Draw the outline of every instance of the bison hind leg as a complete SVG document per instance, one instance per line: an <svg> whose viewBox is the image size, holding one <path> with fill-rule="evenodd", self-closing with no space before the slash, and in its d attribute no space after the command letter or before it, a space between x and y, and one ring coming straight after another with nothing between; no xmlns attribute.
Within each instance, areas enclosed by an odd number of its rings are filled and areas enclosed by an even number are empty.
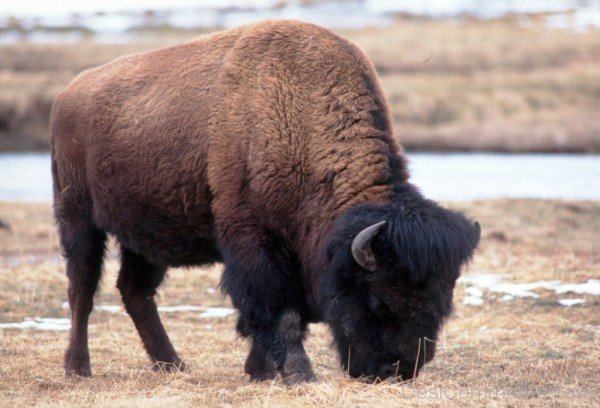
<svg viewBox="0 0 600 408"><path fill-rule="evenodd" d="M142 257L122 247L121 266L117 283L126 310L132 319L144 346L150 358L154 364L153 369L160 371L166 371L170 372L183 370L185 366L172 345L160 319L154 297L157 289L164 279L166 267L154 265Z"/></svg>
<svg viewBox="0 0 600 408"><path fill-rule="evenodd" d="M93 226L81 218L59 217L59 230L67 266L67 274L69 282L68 295L71 312L71 319L72 325L70 335L70 342L64 357L64 367L67 375L91 376L90 359L88 345L88 320L93 308L93 298L96 291L101 274L102 265L106 239L106 234Z"/></svg>

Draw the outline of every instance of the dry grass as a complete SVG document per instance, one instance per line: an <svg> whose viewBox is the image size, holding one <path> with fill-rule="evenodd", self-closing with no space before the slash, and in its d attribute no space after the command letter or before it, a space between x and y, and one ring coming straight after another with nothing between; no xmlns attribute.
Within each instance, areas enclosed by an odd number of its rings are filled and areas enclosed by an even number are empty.
<svg viewBox="0 0 600 408"><path fill-rule="evenodd" d="M600 38L597 31L582 33L547 29L535 24L525 27L510 19L488 22L469 20L461 22L409 20L387 27L342 31L343 35L361 46L375 64L392 107L396 134L405 147L416 149L524 151L600 151L600 122L596 117L600 95ZM32 44L24 43L0 45L0 150L19 150L47 148L47 117L54 95L83 69L101 64L122 55L186 41L200 33L160 30L144 34L143 41L130 44L99 44L89 41L73 44Z"/></svg>
<svg viewBox="0 0 600 408"><path fill-rule="evenodd" d="M586 34L546 29L535 25L524 27L511 20L484 22L474 20L461 22L417 21L404 21L393 27L344 33L361 46L376 65L391 105L396 134L404 146L414 149L459 150L485 150L519 152L532 151L600 151L600 121L596 119L600 97L600 38L595 31Z"/></svg>
<svg viewBox="0 0 600 408"><path fill-rule="evenodd" d="M235 316L222 319L201 319L194 313L165 314L163 318L174 343L190 367L189 372L171 375L152 371L130 320L127 316L96 311L91 317L90 344L94 377L86 379L64 377L61 365L63 350L67 342L67 332L0 330L0 406L188 406L410 406L414 405L460 407L467 405L518 406L597 406L600 401L600 319L598 298L586 294L585 305L567 308L556 305L556 295L541 290L541 298L503 302L489 298L480 308L463 305L464 288L459 286L456 293L456 312L447 325L439 341L439 353L414 384L389 384L369 385L350 379L341 372L330 344L331 338L324 325L312 325L307 347L320 383L287 389L281 382L251 383L242 372L247 345L234 332ZM496 200L448 204L466 211L480 220L484 229L482 242L475 259L465 274L510 273L514 282L558 279L567 282L582 282L591 278L600 278L600 252L598 246L600 227L600 205L596 202L569 202L522 200ZM11 225L12 231L0 229L0 321L19 321L27 316L68 317L61 305L66 299L66 283L62 262L56 258L58 248L49 204L0 203L0 218ZM223 305L229 302L209 289L217 287L220 267L173 270L159 297L159 304ZM103 288L97 300L98 304L118 304L118 295L114 287L117 265L114 247L107 262Z"/></svg>

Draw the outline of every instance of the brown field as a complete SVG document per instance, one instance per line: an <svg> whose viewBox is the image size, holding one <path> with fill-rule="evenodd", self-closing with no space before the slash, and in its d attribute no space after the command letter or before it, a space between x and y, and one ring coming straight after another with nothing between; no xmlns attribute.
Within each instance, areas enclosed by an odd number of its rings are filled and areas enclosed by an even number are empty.
<svg viewBox="0 0 600 408"><path fill-rule="evenodd" d="M439 338L438 355L413 384L367 384L349 378L340 369L325 325L313 325L306 346L320 382L289 389L280 381L253 384L242 374L247 344L234 334L235 317L203 319L195 312L163 314L163 320L173 341L190 368L186 373L169 374L152 372L131 320L123 314L96 311L91 316L90 345L94 377L88 379L64 377L61 357L67 342L67 332L0 329L0 406L261 406L322 407L374 406L391 407L419 405L452 407L477 406L598 406L600 402L600 301L597 296L566 294L560 298L584 297L585 304L571 307L559 306L555 292L538 290L540 297L503 302L486 292L483 307L464 306L465 287L459 283L456 292L456 311ZM446 204L465 211L482 222L482 243L464 276L489 273L510 274L509 282L551 280L578 283L600 278L600 203L529 200L494 200ZM49 204L0 203L0 219L11 228L0 228L0 322L19 322L28 317L67 317L69 312L60 306L66 299L66 282ZM228 300L210 290L218 286L220 266L202 269L173 269L158 298L160 305L229 305ZM114 244L105 267L104 285L95 304L120 304L114 284L118 266Z"/></svg>
<svg viewBox="0 0 600 408"><path fill-rule="evenodd" d="M534 21L528 28L520 25L515 18L496 21L435 21L404 19L389 27L344 31L340 33L360 45L375 64L392 107L396 135L406 148L446 150L542 151L600 152L600 122L597 118L600 96L600 36L596 30L585 33L547 29ZM166 29L147 33L138 41L130 44L99 44L89 40L74 44L41 44L21 43L0 45L0 150L48 149L47 126L48 115L53 98L81 70L101 64L122 55L187 41L201 33Z"/></svg>

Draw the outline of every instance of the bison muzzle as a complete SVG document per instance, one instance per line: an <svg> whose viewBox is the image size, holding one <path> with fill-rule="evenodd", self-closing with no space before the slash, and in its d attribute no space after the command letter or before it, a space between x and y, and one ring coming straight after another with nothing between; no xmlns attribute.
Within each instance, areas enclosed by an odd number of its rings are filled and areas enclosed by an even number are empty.
<svg viewBox="0 0 600 408"><path fill-rule="evenodd" d="M113 235L121 247L121 266L116 286L155 367L171 370L185 368L160 321L154 297L168 267L224 262L221 286L239 312L237 331L252 342L244 370L255 380L274 379L279 373L289 385L316 378L302 344L310 322L326 322L331 328L342 366L352 376L373 380L394 377L410 380L434 354L438 330L452 309L453 290L462 265L469 260L480 238L480 225L425 198L408 180L407 161L392 137L389 110L372 65L357 47L323 28L294 21L269 21L213 34L187 44L124 57L82 73L55 100L51 116L52 160L55 215L67 264L72 327L64 364L67 374L91 375L88 345L88 319L101 273L107 235Z"/></svg>

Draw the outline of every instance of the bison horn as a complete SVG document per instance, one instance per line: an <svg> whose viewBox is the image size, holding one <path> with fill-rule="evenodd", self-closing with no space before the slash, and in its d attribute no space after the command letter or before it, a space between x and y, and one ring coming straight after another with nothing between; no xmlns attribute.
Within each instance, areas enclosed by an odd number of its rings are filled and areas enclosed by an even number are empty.
<svg viewBox="0 0 600 408"><path fill-rule="evenodd" d="M354 258L359 265L365 269L372 272L377 268L375 256L371 248L371 242L382 226L386 224L386 221L381 221L366 228L357 234L352 243L351 249Z"/></svg>

